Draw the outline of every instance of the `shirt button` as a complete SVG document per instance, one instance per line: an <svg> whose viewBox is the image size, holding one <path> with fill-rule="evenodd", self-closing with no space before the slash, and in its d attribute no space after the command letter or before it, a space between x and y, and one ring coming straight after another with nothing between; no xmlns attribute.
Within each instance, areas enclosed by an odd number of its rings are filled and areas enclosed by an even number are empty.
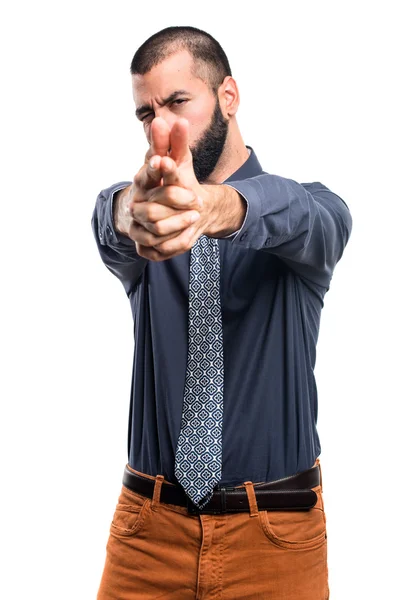
<svg viewBox="0 0 400 600"><path fill-rule="evenodd" d="M267 238L267 240L266 240L264 245L267 246L269 246L271 243L271 238Z"/></svg>
<svg viewBox="0 0 400 600"><path fill-rule="evenodd" d="M240 238L241 242L242 241L246 238L248 234L247 233L243 233Z"/></svg>

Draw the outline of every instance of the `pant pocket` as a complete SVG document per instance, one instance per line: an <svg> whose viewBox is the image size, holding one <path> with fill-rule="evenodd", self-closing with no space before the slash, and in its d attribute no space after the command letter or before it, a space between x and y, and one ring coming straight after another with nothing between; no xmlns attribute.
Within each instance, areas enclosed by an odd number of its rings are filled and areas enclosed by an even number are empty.
<svg viewBox="0 0 400 600"><path fill-rule="evenodd" d="M273 544L282 548L293 550L308 549L318 548L324 544L326 539L326 520L321 488L319 486L312 489L317 493L318 499L316 504L313 508L303 511L271 511L263 510L259 511L261 526L266 536Z"/></svg>
<svg viewBox="0 0 400 600"><path fill-rule="evenodd" d="M126 536L130 537L136 534L141 529L149 511L151 500L134 492L123 486L115 510L110 527L110 533L119 536Z"/></svg>

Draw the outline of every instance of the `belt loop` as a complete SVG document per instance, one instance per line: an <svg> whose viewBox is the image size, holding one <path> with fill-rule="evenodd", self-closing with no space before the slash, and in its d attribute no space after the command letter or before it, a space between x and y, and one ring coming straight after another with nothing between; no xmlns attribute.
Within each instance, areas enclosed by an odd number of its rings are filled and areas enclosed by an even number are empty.
<svg viewBox="0 0 400 600"><path fill-rule="evenodd" d="M317 458L318 462L319 469L320 475L320 481L321 489L321 493L323 492L322 479L322 474L320 460L318 459Z"/></svg>
<svg viewBox="0 0 400 600"><path fill-rule="evenodd" d="M155 480L155 484L152 497L151 506L153 510L157 511L160 504L160 499L162 484L164 480L164 476L162 475L157 475Z"/></svg>
<svg viewBox="0 0 400 600"><path fill-rule="evenodd" d="M244 484L246 488L246 491L249 505L250 509L250 517L257 516L258 516L258 507L253 483L250 481L245 481Z"/></svg>
<svg viewBox="0 0 400 600"><path fill-rule="evenodd" d="M221 509L222 513L226 513L226 489L225 487L221 487L220 491L221 495Z"/></svg>

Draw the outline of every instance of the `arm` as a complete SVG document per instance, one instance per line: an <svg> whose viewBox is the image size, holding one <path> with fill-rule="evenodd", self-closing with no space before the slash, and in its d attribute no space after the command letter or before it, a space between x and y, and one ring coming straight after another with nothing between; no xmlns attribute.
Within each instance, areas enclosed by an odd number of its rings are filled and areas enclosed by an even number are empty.
<svg viewBox="0 0 400 600"><path fill-rule="evenodd" d="M341 257L350 235L352 227L352 219L348 208L344 201L320 182L309 184L300 184L291 179L269 174L262 174L255 177L223 185L231 210L231 214L241 214L233 207L243 207L243 201L247 203L245 218L228 225L235 231L241 227L229 242L239 247L266 251L276 255L301 276L328 289L334 267ZM213 226L218 237L217 228L226 233L227 222L225 216L225 223L222 217Z"/></svg>
<svg viewBox="0 0 400 600"><path fill-rule="evenodd" d="M132 182L121 182L101 191L97 197L91 221L92 228L96 243L102 260L106 266L122 283L128 298L132 291L148 261L146 258L139 256L136 250L136 245L134 241L117 230L115 224L113 217L114 202L118 191L128 187Z"/></svg>

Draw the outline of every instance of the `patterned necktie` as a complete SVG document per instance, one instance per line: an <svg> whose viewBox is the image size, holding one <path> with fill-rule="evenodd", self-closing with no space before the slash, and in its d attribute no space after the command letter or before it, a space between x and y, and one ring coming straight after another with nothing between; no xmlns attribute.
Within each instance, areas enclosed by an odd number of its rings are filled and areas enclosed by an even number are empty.
<svg viewBox="0 0 400 600"><path fill-rule="evenodd" d="M223 338L219 280L220 266L218 240L202 234L191 249L189 292L188 357L181 426L176 450L175 465L175 475L187 494L195 505L202 509L212 496L214 486L221 480L222 458L223 386L224 380L223 347Z"/></svg>

